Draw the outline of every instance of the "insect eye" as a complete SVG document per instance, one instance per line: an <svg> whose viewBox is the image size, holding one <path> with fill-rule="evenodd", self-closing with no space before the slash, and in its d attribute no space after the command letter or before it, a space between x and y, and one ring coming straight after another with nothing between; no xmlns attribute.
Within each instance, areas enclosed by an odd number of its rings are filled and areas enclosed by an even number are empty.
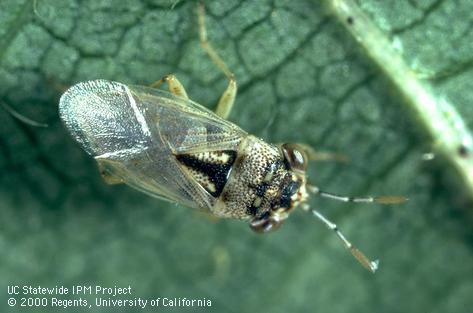
<svg viewBox="0 0 473 313"><path fill-rule="evenodd" d="M270 217L269 214L264 214L261 218L257 218L253 219L250 223L250 228L254 231L258 233L266 233L272 231L273 231L279 228L283 222L283 220L276 220Z"/></svg>
<svg viewBox="0 0 473 313"><path fill-rule="evenodd" d="M299 145L287 143L282 145L282 149L285 163L288 168L298 171L305 172L307 168L308 164L307 159L308 159L306 153L301 149Z"/></svg>

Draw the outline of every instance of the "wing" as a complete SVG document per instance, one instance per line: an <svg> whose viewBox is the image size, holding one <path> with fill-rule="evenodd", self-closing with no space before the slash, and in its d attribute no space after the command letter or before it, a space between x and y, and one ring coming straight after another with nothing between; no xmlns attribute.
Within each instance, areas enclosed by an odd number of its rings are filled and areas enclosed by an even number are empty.
<svg viewBox="0 0 473 313"><path fill-rule="evenodd" d="M101 80L80 83L70 88L61 98L59 107L60 115L70 132L88 153L95 157L107 174L117 177L127 184L148 194L192 207L211 209L216 199L202 183L202 179L196 179L199 175L191 172L189 167L183 166L193 157L199 157L207 153L215 153L221 156L236 155L237 146L246 133L235 125L219 117L212 112L192 101L180 98L160 90L136 86L129 87L120 83Z"/></svg>

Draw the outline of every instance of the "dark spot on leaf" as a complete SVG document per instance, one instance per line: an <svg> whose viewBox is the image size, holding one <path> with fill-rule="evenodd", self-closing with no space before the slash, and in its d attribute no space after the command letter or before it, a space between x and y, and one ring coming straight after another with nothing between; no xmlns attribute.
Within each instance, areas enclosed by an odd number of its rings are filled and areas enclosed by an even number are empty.
<svg viewBox="0 0 473 313"><path fill-rule="evenodd" d="M461 157L466 158L469 156L469 151L467 147L463 145L460 145L458 149L458 153Z"/></svg>

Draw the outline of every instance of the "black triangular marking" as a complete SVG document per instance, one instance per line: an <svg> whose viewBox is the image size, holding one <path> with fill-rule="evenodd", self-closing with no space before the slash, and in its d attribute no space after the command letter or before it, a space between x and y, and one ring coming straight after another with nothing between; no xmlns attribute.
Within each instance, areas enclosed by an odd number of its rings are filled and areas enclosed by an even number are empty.
<svg viewBox="0 0 473 313"><path fill-rule="evenodd" d="M236 158L236 151L232 150L222 150L220 151L211 151L199 153L183 154L179 154L175 155L177 160L191 171L189 171L194 177L197 182L210 194L215 197L219 197L223 190L227 181ZM206 184L205 181L210 181L211 185ZM192 174L197 172L199 175Z"/></svg>

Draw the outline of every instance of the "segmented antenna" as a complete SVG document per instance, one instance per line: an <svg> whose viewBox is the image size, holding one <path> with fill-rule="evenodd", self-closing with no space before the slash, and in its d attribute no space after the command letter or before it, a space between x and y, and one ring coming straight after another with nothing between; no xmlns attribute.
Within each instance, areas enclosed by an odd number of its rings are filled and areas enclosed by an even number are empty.
<svg viewBox="0 0 473 313"><path fill-rule="evenodd" d="M338 228L337 225L330 221L325 217L321 213L314 209L309 209L307 206L306 210L310 210L314 216L324 223L327 227L335 232L338 237L342 242L346 249L348 249L351 253L358 261L361 265L373 273L378 269L379 261L377 260L372 261L367 257L350 242L346 238L343 234Z"/></svg>
<svg viewBox="0 0 473 313"><path fill-rule="evenodd" d="M335 194L322 191L317 187L312 185L307 185L308 191L314 194L319 195L322 197L329 198L335 200L346 202L363 203L368 203L391 204L398 204L406 202L408 198L401 196L391 196L393 195L388 196L366 197L355 197L343 196Z"/></svg>
<svg viewBox="0 0 473 313"><path fill-rule="evenodd" d="M378 260L372 261L367 257L350 242L346 238L336 225L321 214L321 213L314 209L310 209L308 205L304 204L302 208L307 211L309 211L317 218L321 221L330 229L334 231L343 244L359 262L359 263L374 274L378 268L379 262ZM307 185L308 191L312 193L323 197L345 202L364 203L394 204L404 203L408 200L406 197L398 196L389 196L367 197L354 197L342 196L322 191L318 187L311 185Z"/></svg>

